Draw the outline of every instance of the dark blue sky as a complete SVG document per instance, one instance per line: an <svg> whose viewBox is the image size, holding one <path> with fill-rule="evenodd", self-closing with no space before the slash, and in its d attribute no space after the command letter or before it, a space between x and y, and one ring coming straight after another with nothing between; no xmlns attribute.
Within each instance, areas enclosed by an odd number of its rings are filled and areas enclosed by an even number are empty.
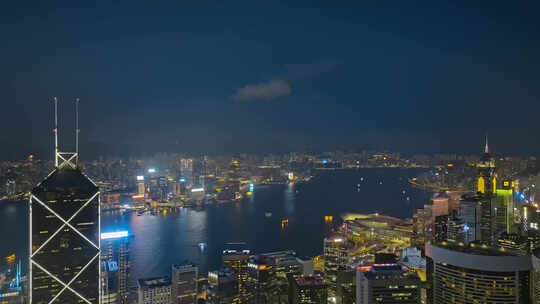
<svg viewBox="0 0 540 304"><path fill-rule="evenodd" d="M489 132L491 145L496 152L533 154L540 152L539 132L540 88L540 22L537 5L486 2L484 7L434 1L424 2L398 1L383 8L381 2L351 6L331 6L335 2L274 3L263 6L236 1L225 4L196 1L200 6L188 5L189 1L80 2L76 1L38 3L10 1L1 8L0 89L3 114L0 120L2 155L10 157L34 151L46 158L51 145L51 95L63 96L63 127L71 127L72 97L81 97L81 139L88 154L127 151L247 152L376 148L413 152L451 151L456 152L481 151L484 133Z"/></svg>

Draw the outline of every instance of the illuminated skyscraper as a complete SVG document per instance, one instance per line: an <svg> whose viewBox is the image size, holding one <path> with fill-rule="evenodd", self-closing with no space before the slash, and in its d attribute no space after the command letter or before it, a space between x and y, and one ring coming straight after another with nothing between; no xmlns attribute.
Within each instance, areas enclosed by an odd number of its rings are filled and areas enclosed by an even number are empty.
<svg viewBox="0 0 540 304"><path fill-rule="evenodd" d="M251 296L247 289L248 273L248 268L249 250L240 251L238 250L224 250L222 258L223 264L224 266L232 269L236 272L238 284L238 292L240 296L240 300L244 303L247 303Z"/></svg>
<svg viewBox="0 0 540 304"><path fill-rule="evenodd" d="M406 267L396 264L387 264L377 265L359 267L357 271L356 290L356 303L361 304L373 304L380 303L397 304L401 303L406 304L420 304L420 280L416 274L408 271Z"/></svg>
<svg viewBox="0 0 540 304"><path fill-rule="evenodd" d="M476 165L478 169L477 188L477 192L488 195L493 195L496 191L496 179L497 179L495 171L495 161L493 157L489 153L488 140L486 135L486 141L485 145L484 152L480 160Z"/></svg>
<svg viewBox="0 0 540 304"><path fill-rule="evenodd" d="M209 286L207 290L207 303L214 304L237 304L241 303L240 298L238 294L238 284L237 275L235 271L230 268L225 267L215 271L210 271L208 274L208 282Z"/></svg>
<svg viewBox="0 0 540 304"><path fill-rule="evenodd" d="M491 245L493 242L495 223L494 210L491 205L491 198L484 195L478 194L464 194L460 203L459 218L463 221L464 225L466 242L481 242L487 245Z"/></svg>
<svg viewBox="0 0 540 304"><path fill-rule="evenodd" d="M343 236L337 236L329 237L324 239L324 255L325 273L324 278L328 287L328 293L331 295L335 295L337 288L337 280L338 272L345 269L348 261L347 251L348 247L348 240Z"/></svg>
<svg viewBox="0 0 540 304"><path fill-rule="evenodd" d="M275 274L275 259L261 255L250 257L248 265L248 272L249 276L248 281L248 291L253 294L253 302L259 304L271 303L271 298L273 294L277 293L278 286Z"/></svg>
<svg viewBox="0 0 540 304"><path fill-rule="evenodd" d="M326 304L328 296L327 286L325 283L323 278L317 275L306 276L302 275L298 275L292 277L290 281L290 296L289 303L294 304Z"/></svg>
<svg viewBox="0 0 540 304"><path fill-rule="evenodd" d="M193 185L194 184L193 177L193 159L188 159L182 158L180 161L180 165L181 177L185 179L185 183L189 186Z"/></svg>
<svg viewBox="0 0 540 304"><path fill-rule="evenodd" d="M144 197L145 191L146 193L146 188L145 183L144 176L140 175L142 176L137 176L137 194Z"/></svg>
<svg viewBox="0 0 540 304"><path fill-rule="evenodd" d="M101 304L115 304L120 303L119 295L118 277L118 265L115 261L111 260L101 261Z"/></svg>
<svg viewBox="0 0 540 304"><path fill-rule="evenodd" d="M509 180L503 180L500 187L496 189L496 195L494 199L496 221L497 231L504 231L509 234L515 232L514 217L514 203L513 196L514 198L513 185L513 181Z"/></svg>
<svg viewBox="0 0 540 304"><path fill-rule="evenodd" d="M433 304L460 303L532 303L530 296L530 279L532 267L531 256L527 255L518 255L505 251L489 248L482 248L473 244L472 246L446 245L448 246L427 244L425 252L428 259L428 281L432 283L432 290L429 297Z"/></svg>
<svg viewBox="0 0 540 304"><path fill-rule="evenodd" d="M76 130L77 145L76 152L58 152L57 122L55 118L55 168L48 177L36 186L31 192L29 214L29 243L30 247L29 278L29 295L30 303L98 303L99 299L100 267L100 220L99 189L91 180L82 173L77 163L78 157L78 126ZM57 99L55 98L55 110L57 107Z"/></svg>
<svg viewBox="0 0 540 304"><path fill-rule="evenodd" d="M130 266L130 241L132 237L128 233L127 231L119 231L115 232L101 233L101 255L102 265L106 266L108 270L108 279L102 278L102 282L108 282L108 285L115 286L114 290L109 287L109 292L102 290L102 299L107 298L111 300L113 296L109 295L110 291L116 292L117 303L126 303L128 296L128 281Z"/></svg>

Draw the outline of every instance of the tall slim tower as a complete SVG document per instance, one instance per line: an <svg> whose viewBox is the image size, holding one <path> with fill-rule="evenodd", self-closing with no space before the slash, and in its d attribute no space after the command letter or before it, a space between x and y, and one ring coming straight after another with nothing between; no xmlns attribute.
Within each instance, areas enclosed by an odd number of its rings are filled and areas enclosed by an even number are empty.
<svg viewBox="0 0 540 304"><path fill-rule="evenodd" d="M490 196L494 195L496 191L497 177L495 170L495 159L489 154L488 139L486 135L486 140L483 154L481 158L477 164L478 171L477 184L477 192Z"/></svg>
<svg viewBox="0 0 540 304"><path fill-rule="evenodd" d="M78 165L78 112L76 119L76 147L75 152L60 152L58 148L58 136L57 115L58 99L54 96L55 116L55 169L31 191L29 206L29 237L30 241L29 268L29 297L30 303L99 303L100 299L99 291L100 273L100 193L98 187L86 176L82 173ZM77 112L79 99L75 100Z"/></svg>

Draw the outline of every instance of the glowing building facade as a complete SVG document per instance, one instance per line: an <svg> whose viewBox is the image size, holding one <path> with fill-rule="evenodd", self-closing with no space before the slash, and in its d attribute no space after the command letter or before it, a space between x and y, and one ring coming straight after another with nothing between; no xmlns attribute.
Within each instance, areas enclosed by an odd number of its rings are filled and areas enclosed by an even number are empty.
<svg viewBox="0 0 540 304"><path fill-rule="evenodd" d="M531 303L530 293L531 255L515 255L501 251L471 247L454 246L450 248L428 244L426 244L426 255L429 259L428 275L432 285L431 299L433 304L446 303Z"/></svg>
<svg viewBox="0 0 540 304"><path fill-rule="evenodd" d="M103 299L107 299L112 302L115 297L117 303L127 303L128 297L128 279L131 265L130 256L130 243L132 236L131 237L127 231L118 231L114 232L101 233L101 253L102 269L107 270L107 278L102 277L102 289L101 293L102 297L102 304L105 303Z"/></svg>
<svg viewBox="0 0 540 304"><path fill-rule="evenodd" d="M358 267L356 275L356 304L374 304L378 303L382 304L386 303L397 304L401 303L406 304L415 304L420 303L420 279L415 273L409 272L407 268L398 264L374 264L376 265Z"/></svg>
<svg viewBox="0 0 540 304"><path fill-rule="evenodd" d="M242 303L247 303L252 296L252 294L248 291L247 287L248 279L248 270L249 250L245 250L241 251L237 250L224 250L222 257L223 265L235 271L237 278L238 290L239 298Z"/></svg>
<svg viewBox="0 0 540 304"><path fill-rule="evenodd" d="M298 275L292 277L290 281L290 294L289 303L294 304L299 304L303 303L310 304L326 304L328 300L328 295L327 286L323 278L317 275L303 276L305 275Z"/></svg>
<svg viewBox="0 0 540 304"><path fill-rule="evenodd" d="M348 240L343 236L336 235L332 237L324 239L324 271L325 269L324 277L325 281L328 286L328 291L330 295L335 295L337 288L337 279L339 271L345 270L348 260Z"/></svg>

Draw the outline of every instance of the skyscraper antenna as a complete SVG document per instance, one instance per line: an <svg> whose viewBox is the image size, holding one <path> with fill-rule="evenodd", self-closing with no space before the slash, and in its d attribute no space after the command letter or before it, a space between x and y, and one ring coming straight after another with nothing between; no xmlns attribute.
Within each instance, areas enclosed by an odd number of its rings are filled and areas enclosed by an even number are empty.
<svg viewBox="0 0 540 304"><path fill-rule="evenodd" d="M53 97L55 114L54 126L53 133L54 131L55 141L55 167L58 167L58 122L58 100L56 96Z"/></svg>
<svg viewBox="0 0 540 304"><path fill-rule="evenodd" d="M78 165L78 136L79 132L78 119L78 108L79 98L76 98L76 118L75 116L76 124L76 152L64 152L60 151L59 147L58 124L58 99L55 95L53 98L54 103L55 117L54 123L55 145L55 166L57 169L61 169L67 166L73 169L76 169Z"/></svg>
<svg viewBox="0 0 540 304"><path fill-rule="evenodd" d="M485 144L484 153L487 154L489 153L488 140L488 136L486 132L485 140Z"/></svg>
<svg viewBox="0 0 540 304"><path fill-rule="evenodd" d="M79 135L80 131L79 126L79 109L78 111L79 106L80 98L76 98L75 100L76 116L76 149L77 157L78 159L79 147Z"/></svg>

